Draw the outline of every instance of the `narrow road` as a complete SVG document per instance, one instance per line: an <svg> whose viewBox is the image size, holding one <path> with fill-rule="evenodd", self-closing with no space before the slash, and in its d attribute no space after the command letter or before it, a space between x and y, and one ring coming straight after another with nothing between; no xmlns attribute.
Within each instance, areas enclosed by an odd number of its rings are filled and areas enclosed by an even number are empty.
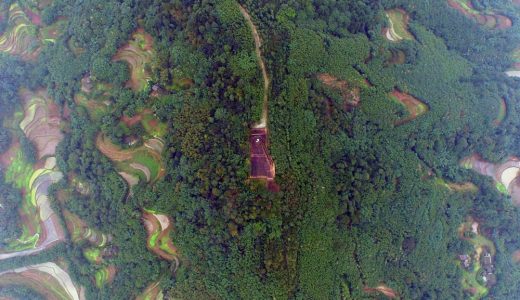
<svg viewBox="0 0 520 300"><path fill-rule="evenodd" d="M246 9L239 4L240 11L246 20L251 29L255 44L255 50L258 62L261 69L264 82L264 93L262 110L262 114L260 122L254 125L254 128L266 128L268 119L268 97L270 82L265 63L261 51L262 41L255 25L254 24L250 15Z"/></svg>

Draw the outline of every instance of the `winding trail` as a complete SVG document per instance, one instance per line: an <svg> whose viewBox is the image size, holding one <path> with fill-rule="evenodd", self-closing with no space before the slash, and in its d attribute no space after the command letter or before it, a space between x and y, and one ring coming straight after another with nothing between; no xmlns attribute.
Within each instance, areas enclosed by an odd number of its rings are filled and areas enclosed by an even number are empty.
<svg viewBox="0 0 520 300"><path fill-rule="evenodd" d="M264 94L263 101L262 114L260 122L254 125L254 128L266 128L268 120L268 96L270 84L270 79L268 75L264 59L263 58L261 49L262 41L256 26L254 24L250 15L246 9L241 5L239 5L240 11L246 20L248 24L251 29L255 44L255 51L259 65L261 69L264 82Z"/></svg>

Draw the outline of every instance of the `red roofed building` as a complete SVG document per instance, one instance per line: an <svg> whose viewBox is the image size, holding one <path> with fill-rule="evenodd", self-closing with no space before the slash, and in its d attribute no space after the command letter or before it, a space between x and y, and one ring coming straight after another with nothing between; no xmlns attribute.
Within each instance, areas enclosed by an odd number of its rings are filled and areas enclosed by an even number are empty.
<svg viewBox="0 0 520 300"><path fill-rule="evenodd" d="M250 136L250 159L251 163L250 178L255 179L263 179L267 180L268 185L269 189L273 190L277 190L277 186L274 182L275 176L275 166L274 162L269 154L268 149L269 144L268 137L268 132L267 128L252 128Z"/></svg>

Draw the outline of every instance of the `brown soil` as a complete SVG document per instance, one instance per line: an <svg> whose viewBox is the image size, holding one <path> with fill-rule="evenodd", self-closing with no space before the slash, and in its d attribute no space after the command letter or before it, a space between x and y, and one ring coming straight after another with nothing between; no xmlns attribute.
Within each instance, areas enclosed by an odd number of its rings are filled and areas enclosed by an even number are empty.
<svg viewBox="0 0 520 300"><path fill-rule="evenodd" d="M141 122L142 120L142 115L140 114L138 114L132 117L129 117L125 115L124 114L121 118L121 122L122 122L129 127L131 127Z"/></svg>
<svg viewBox="0 0 520 300"><path fill-rule="evenodd" d="M453 8L457 10L466 16L471 17L473 17L474 16L467 11L457 2L453 0L448 0L448 5ZM470 3L469 1L468 6L472 7L471 2Z"/></svg>
<svg viewBox="0 0 520 300"><path fill-rule="evenodd" d="M123 115L121 118L121 122L122 122L128 127L132 127L141 122L144 116L153 113L150 109L144 109L143 111L137 114L132 117L127 117L129 116Z"/></svg>
<svg viewBox="0 0 520 300"><path fill-rule="evenodd" d="M32 23L37 26L42 26L43 24L40 15L28 9L24 10L24 12L31 22Z"/></svg>
<svg viewBox="0 0 520 300"><path fill-rule="evenodd" d="M113 265L109 265L107 269L108 269L108 273L107 284L108 284L112 283L115 278L117 271L116 267Z"/></svg>
<svg viewBox="0 0 520 300"><path fill-rule="evenodd" d="M27 126L23 129L28 139L34 143L39 159L49 155L53 155L57 146L63 137L60 127L61 117L59 108L51 99L50 101L45 91L41 90L35 93L25 90L20 93L20 95L25 107L25 116L28 116L27 106L31 104L31 100L34 96L46 100L44 105L37 104L36 111L34 117Z"/></svg>
<svg viewBox="0 0 520 300"><path fill-rule="evenodd" d="M325 85L331 88L339 90L341 92L344 102L346 108L353 106L355 107L359 105L360 101L360 87L355 87L348 83L347 81L338 79L330 74L325 73L317 74L317 78Z"/></svg>
<svg viewBox="0 0 520 300"><path fill-rule="evenodd" d="M141 164L137 163L131 163L128 165L134 169L141 171L145 175L147 183L148 182L150 182L151 178L151 173L149 169L145 166Z"/></svg>
<svg viewBox="0 0 520 300"><path fill-rule="evenodd" d="M158 219L154 215L144 211L143 214L143 223L147 232L148 236L147 247L148 249L162 258L169 261L177 261L177 257L161 250L159 246L159 241L154 248L149 248L149 240L155 231L161 230L161 225ZM173 223L170 219L169 225L166 229L162 230L157 239L158 242L162 237L168 236L173 229ZM176 250L176 248L171 240L169 242L169 247Z"/></svg>
<svg viewBox="0 0 520 300"><path fill-rule="evenodd" d="M508 17L501 15L496 15L497 23L496 29L506 29L512 27L512 20Z"/></svg>
<svg viewBox="0 0 520 300"><path fill-rule="evenodd" d="M515 250L517 251L513 252L512 257L513 262L518 263L520 263L520 250Z"/></svg>
<svg viewBox="0 0 520 300"><path fill-rule="evenodd" d="M397 293L392 289L388 287L385 285L381 284L375 288L364 287L363 290L368 293L372 293L376 292L380 293L384 295L388 298L390 299L394 299L399 297Z"/></svg>
<svg viewBox="0 0 520 300"><path fill-rule="evenodd" d="M395 124L396 126L404 124L411 121L415 119L419 116L419 113L418 108L424 103L411 95L401 92L397 90L395 90L390 94L393 96L397 98L407 109L410 115L407 117L403 119L396 121Z"/></svg>
<svg viewBox="0 0 520 300"><path fill-rule="evenodd" d="M145 300L147 299L156 300L158 296L161 291L160 286L160 282L155 282L151 284L150 284L142 294L135 299L138 300Z"/></svg>
<svg viewBox="0 0 520 300"><path fill-rule="evenodd" d="M123 161L132 159L132 155L133 151L129 151L123 150L118 147L111 142L101 134L99 134L96 139L96 145L99 150L106 156L110 159L114 161Z"/></svg>
<svg viewBox="0 0 520 300"><path fill-rule="evenodd" d="M447 184L449 188L450 189L457 192L465 192L469 191L470 192L474 191L478 191L478 187L473 184L474 183L469 182L465 182L463 183L449 183Z"/></svg>

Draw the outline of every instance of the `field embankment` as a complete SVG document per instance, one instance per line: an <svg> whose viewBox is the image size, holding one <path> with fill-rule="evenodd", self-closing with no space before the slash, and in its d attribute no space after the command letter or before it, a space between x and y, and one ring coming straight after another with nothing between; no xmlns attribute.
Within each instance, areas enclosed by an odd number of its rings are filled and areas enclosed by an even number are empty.
<svg viewBox="0 0 520 300"><path fill-rule="evenodd" d="M24 105L24 117L19 126L30 141L35 145L37 152L38 159L53 155L59 142L64 138L60 128L61 120L59 108L47 95L45 90L41 90L35 93L28 90L21 90L20 96Z"/></svg>
<svg viewBox="0 0 520 300"><path fill-rule="evenodd" d="M387 39L392 42L398 42L404 40L414 40L414 36L410 32L408 29L408 26L410 18L407 12L402 9L393 9L385 11L389 23L389 27L383 29L383 33L386 38Z"/></svg>
<svg viewBox="0 0 520 300"><path fill-rule="evenodd" d="M479 24L491 29L506 29L512 27L512 21L509 17L502 15L496 13L492 11L487 11L483 12L476 10L470 0L448 0L448 5L453 8L460 12L464 15L475 20Z"/></svg>
<svg viewBox="0 0 520 300"><path fill-rule="evenodd" d="M75 286L71 278L63 269L56 264L51 262L24 267L6 271L0 273L0 287L5 286L19 285L21 284L35 290L48 299L79 300L84 300L84 297L81 297L81 293L79 288Z"/></svg>
<svg viewBox="0 0 520 300"><path fill-rule="evenodd" d="M164 143L160 140L155 138L145 141L143 146L132 149L122 149L101 134L99 134L96 140L96 146L102 153L115 163L115 166L118 171L130 175L131 177L125 175L123 177L131 185L135 182L135 178L138 178L143 181L152 183L160 179L165 173L165 168L163 164L161 153L164 147Z"/></svg>
<svg viewBox="0 0 520 300"><path fill-rule="evenodd" d="M131 70L131 79L126 85L135 91L140 91L146 88L150 80L151 82L151 67L150 65L155 54L153 47L153 40L152 36L144 32L144 29L140 28L135 32L133 33L132 38L128 43L118 50L113 59L115 61L123 61L127 62Z"/></svg>
<svg viewBox="0 0 520 300"><path fill-rule="evenodd" d="M148 249L160 257L169 261L177 261L178 266L177 250L173 243L170 235L173 230L173 224L169 217L165 215L152 212L153 211L144 210L142 220L148 235L147 244Z"/></svg>
<svg viewBox="0 0 520 300"><path fill-rule="evenodd" d="M405 106L405 107L409 114L409 116L398 120L395 123L396 126L402 125L409 122L414 120L422 115L423 115L429 111L428 105L411 95L397 90L395 90L391 93L390 98Z"/></svg>
<svg viewBox="0 0 520 300"><path fill-rule="evenodd" d="M35 60L41 51L43 43L54 43L59 36L61 35L65 28L66 22L65 18L59 18L55 23L48 26L44 26L41 20L41 12L42 6L29 7L27 3L19 1L24 4L22 6L17 2L11 4L8 13L8 27L0 36L0 52L3 52L18 56L26 60Z"/></svg>
<svg viewBox="0 0 520 300"><path fill-rule="evenodd" d="M160 287L160 281L158 282L154 282L149 285L142 294L137 297L136 300L162 300L164 297L163 293Z"/></svg>
<svg viewBox="0 0 520 300"><path fill-rule="evenodd" d="M520 206L520 159L515 157L511 157L503 163L495 164L483 160L480 155L475 154L462 160L460 164L466 169L470 169L482 175L490 177L494 180L497 190L502 193L511 196L512 203L515 205Z"/></svg>

